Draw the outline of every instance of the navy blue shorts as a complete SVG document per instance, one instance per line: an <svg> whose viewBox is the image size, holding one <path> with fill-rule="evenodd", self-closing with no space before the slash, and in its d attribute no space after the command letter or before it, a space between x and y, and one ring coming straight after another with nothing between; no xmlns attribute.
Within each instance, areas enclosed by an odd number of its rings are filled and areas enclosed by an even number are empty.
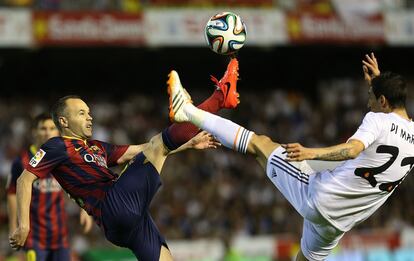
<svg viewBox="0 0 414 261"><path fill-rule="evenodd" d="M66 248L61 248L57 249L48 249L44 250L36 249L26 249L26 260L31 261L69 261L71 260L70 255L70 249Z"/></svg>
<svg viewBox="0 0 414 261"><path fill-rule="evenodd" d="M161 245L167 246L165 240L161 235L150 215L149 210L150 203L161 185L159 174L152 164L147 161L142 152L136 156L111 189L107 193L102 205L102 219L106 238L115 245L131 249L136 256L141 261L150 261L159 260Z"/></svg>

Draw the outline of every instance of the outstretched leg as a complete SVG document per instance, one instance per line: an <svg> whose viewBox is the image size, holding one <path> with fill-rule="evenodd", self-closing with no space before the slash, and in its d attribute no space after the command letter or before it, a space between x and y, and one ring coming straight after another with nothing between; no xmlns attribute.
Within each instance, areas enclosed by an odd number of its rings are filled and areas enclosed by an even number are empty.
<svg viewBox="0 0 414 261"><path fill-rule="evenodd" d="M157 135L152 138L143 152L149 162L151 162L160 174L166 158L169 152L175 150L195 136L200 131L199 127L189 122L185 123L174 123L163 131L161 135ZM212 76L212 79L216 86L216 89L210 97L200 104L197 108L210 113L214 114L223 108L232 109L236 108L239 102L239 95L237 92L238 68L238 62L236 58L232 58L229 63L226 72L219 82L216 78Z"/></svg>
<svg viewBox="0 0 414 261"><path fill-rule="evenodd" d="M219 82L213 75L211 80L215 83L216 89L211 96L197 107L197 108L214 114L223 108L232 109L236 108L239 103L239 95L237 91L238 69L238 62L236 58L232 58L229 63L226 72ZM198 127L188 122L188 123L173 124L168 128L163 131L163 140L169 150L175 150L195 136L200 130Z"/></svg>
<svg viewBox="0 0 414 261"><path fill-rule="evenodd" d="M175 71L171 71L168 83L170 96L170 117L172 121L179 122L190 122L202 129L212 134L226 147L242 153L249 153L256 157L261 166L266 169L267 160L270 155L276 148L280 146L278 143L272 141L269 137L262 135L257 135L241 126L229 120L220 117L199 109L192 105L190 96L181 85L178 75Z"/></svg>
<svg viewBox="0 0 414 261"><path fill-rule="evenodd" d="M239 152L252 154L257 160L265 171L268 177L272 182L298 212L306 219L312 221L316 221L321 218L319 213L315 211L308 199L309 173L312 171L306 162L295 163L286 161L286 157L285 150L277 143L273 141L268 137L263 135L257 135L241 126L231 121L201 110L191 104L191 99L186 91L182 87L177 73L173 71L170 75L169 84L171 98L176 101L175 105L170 103L170 117L173 121L180 122L191 122L200 128L212 134L226 147ZM297 260L306 260L300 252Z"/></svg>

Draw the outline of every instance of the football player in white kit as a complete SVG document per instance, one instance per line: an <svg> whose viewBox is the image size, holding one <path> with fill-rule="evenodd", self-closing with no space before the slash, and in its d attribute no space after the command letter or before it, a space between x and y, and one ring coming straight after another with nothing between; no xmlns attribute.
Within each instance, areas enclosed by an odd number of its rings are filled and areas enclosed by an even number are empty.
<svg viewBox="0 0 414 261"><path fill-rule="evenodd" d="M297 256L297 260L325 260L335 246L346 232L372 215L387 199L410 172L414 163L414 124L406 113L405 104L407 90L405 82L400 75L388 72L380 74L376 57L372 54L363 61L364 76L369 84L369 98L368 105L371 111L367 113L355 134L345 143L323 148L307 148L297 143L282 145L273 141L269 137L256 134L228 120L201 110L192 105L190 97L181 85L178 75L175 71L171 72L168 84L170 96L170 118L177 122L190 122L212 134L225 146L239 152L252 154L267 173L268 177L304 219L301 249ZM306 160L344 161L332 170L314 171Z"/></svg>

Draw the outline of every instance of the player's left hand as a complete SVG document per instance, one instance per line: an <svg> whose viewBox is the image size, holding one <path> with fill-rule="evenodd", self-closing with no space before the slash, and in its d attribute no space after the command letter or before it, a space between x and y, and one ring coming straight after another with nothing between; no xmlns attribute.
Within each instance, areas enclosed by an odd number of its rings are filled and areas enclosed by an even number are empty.
<svg viewBox="0 0 414 261"><path fill-rule="evenodd" d="M26 240L29 233L29 228L17 227L17 228L14 232L9 238L9 243L12 249L17 250L24 246Z"/></svg>
<svg viewBox="0 0 414 261"><path fill-rule="evenodd" d="M368 84L370 87L372 79L380 75L380 71L378 63L374 53L370 52L372 53L370 55L366 54L365 56L365 60L362 60L363 66L364 79Z"/></svg>
<svg viewBox="0 0 414 261"><path fill-rule="evenodd" d="M299 143L292 143L288 144L282 144L281 146L285 149L287 154L286 156L286 160L289 161L298 161L309 160L314 158L314 156L312 152L312 149L304 147Z"/></svg>
<svg viewBox="0 0 414 261"><path fill-rule="evenodd" d="M83 225L83 233L89 233L92 228L93 225L93 221L92 217L88 215L88 214L85 210L81 209L80 216L80 223L82 227Z"/></svg>
<svg viewBox="0 0 414 261"><path fill-rule="evenodd" d="M191 148L196 149L203 150L201 149L216 148L222 145L214 138L214 136L209 133L205 131L203 131L201 132L191 139Z"/></svg>

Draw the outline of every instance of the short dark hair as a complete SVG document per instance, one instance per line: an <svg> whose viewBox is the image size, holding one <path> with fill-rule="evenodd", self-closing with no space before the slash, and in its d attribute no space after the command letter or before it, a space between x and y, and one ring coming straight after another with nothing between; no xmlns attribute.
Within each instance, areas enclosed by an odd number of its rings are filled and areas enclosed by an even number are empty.
<svg viewBox="0 0 414 261"><path fill-rule="evenodd" d="M384 72L378 76L373 79L371 83L373 92L376 98L378 98L382 95L387 99L389 103L391 108L404 108L406 103L407 91L406 81L404 79L401 75L391 72Z"/></svg>
<svg viewBox="0 0 414 261"><path fill-rule="evenodd" d="M64 116L64 114L66 107L66 101L69 99L81 99L81 97L77 95L68 95L61 98L52 106L51 111L51 116L57 128L60 132L62 131L62 127L60 125L59 121L59 117Z"/></svg>
<svg viewBox="0 0 414 261"><path fill-rule="evenodd" d="M47 120L52 120L52 118L50 114L46 113L42 113L38 115L33 119L32 124L32 129L36 129L38 127L39 123L41 123Z"/></svg>

